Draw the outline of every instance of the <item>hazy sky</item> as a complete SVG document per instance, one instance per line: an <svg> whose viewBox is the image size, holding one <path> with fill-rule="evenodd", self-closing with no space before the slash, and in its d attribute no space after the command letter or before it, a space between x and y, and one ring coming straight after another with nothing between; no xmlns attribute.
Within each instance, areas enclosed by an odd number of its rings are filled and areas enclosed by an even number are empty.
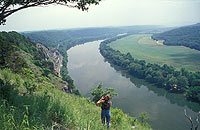
<svg viewBox="0 0 200 130"><path fill-rule="evenodd" d="M83 12L77 9L74 9L63 6L53 5L45 7L39 7L29 8L18 12L8 17L7 22L5 26L0 26L0 31L4 30L9 31L9 30L22 31L40 30L59 29L71 28L84 27L107 26L140 25L157 25L178 26L192 24L200 22L200 0L103 0L99 5L95 6L91 6L88 12Z"/></svg>

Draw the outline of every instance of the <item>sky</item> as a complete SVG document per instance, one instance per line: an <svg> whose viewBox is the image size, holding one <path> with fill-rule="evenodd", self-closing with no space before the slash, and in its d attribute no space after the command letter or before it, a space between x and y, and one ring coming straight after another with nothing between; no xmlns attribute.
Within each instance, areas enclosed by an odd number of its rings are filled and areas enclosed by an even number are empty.
<svg viewBox="0 0 200 130"><path fill-rule="evenodd" d="M180 26L194 24L200 22L200 0L103 0L99 5L95 5L91 6L88 12L84 12L80 10L76 9L58 5L52 5L44 7L38 7L28 8L15 13L7 18L7 21L5 26L0 25L0 31L12 31L12 30L20 32L25 31L45 30L56 29L63 29L85 27L93 27L116 26L144 25L155 25L176 26Z"/></svg>

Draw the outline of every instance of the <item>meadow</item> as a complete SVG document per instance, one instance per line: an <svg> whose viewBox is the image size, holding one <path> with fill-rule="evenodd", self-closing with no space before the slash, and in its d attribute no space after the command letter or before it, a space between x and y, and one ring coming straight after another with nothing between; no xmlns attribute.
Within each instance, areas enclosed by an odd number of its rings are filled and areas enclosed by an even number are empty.
<svg viewBox="0 0 200 130"><path fill-rule="evenodd" d="M118 50L122 53L126 53L130 52L133 57L139 60L144 60L149 63L153 63L160 64L160 65L167 64L172 66L179 70L182 68L185 68L190 71L199 71L200 69L200 51L181 46L168 46L159 44L154 40L151 39L152 34L135 34L137 35L132 35L115 41L109 44L110 47L116 50Z"/></svg>

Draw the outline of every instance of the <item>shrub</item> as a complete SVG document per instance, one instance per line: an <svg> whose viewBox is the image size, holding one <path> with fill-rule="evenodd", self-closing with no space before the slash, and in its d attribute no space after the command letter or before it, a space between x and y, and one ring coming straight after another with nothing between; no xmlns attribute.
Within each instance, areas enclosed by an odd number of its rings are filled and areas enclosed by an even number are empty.
<svg viewBox="0 0 200 130"><path fill-rule="evenodd" d="M103 90L102 87L102 83L100 83L96 88L96 85L92 91L90 91L90 93L93 97L92 101L93 99L93 102L97 103L96 102L101 99L101 97L105 96L106 94L110 94L111 96L111 98L118 95L116 94L118 93L113 92L114 90L114 88L106 88L106 90Z"/></svg>
<svg viewBox="0 0 200 130"><path fill-rule="evenodd" d="M147 112L142 112L141 114L140 112L139 118L140 120L143 125L147 125L149 120L149 117L147 116Z"/></svg>

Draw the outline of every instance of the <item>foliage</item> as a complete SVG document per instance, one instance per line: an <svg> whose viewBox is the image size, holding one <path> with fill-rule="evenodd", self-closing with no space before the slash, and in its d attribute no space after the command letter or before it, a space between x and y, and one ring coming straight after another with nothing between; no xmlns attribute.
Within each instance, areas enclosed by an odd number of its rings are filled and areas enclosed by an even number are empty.
<svg viewBox="0 0 200 130"><path fill-rule="evenodd" d="M37 49L36 46L36 44L26 38L22 35L16 32L0 32L0 43L1 47L0 52L0 56L1 62L0 67L3 68L7 67L12 68L13 71L18 72L18 73L22 71L21 69L25 67L26 69L28 66L28 64L26 60L28 56L32 56L31 59L34 60L30 62L38 61L36 65L40 67L46 66L45 67L51 70L52 66L51 68L52 65L48 65L50 64L49 61L45 61L42 59L45 59L44 55L42 51Z"/></svg>
<svg viewBox="0 0 200 130"><path fill-rule="evenodd" d="M93 102L97 103L96 102L102 98L102 97L107 95L108 94L112 95L111 96L111 98L118 95L116 94L118 93L114 92L114 88L106 88L106 90L103 90L102 85L102 83L100 83L97 87L93 87L95 88L91 91L90 90L90 94L93 96L93 100L92 98Z"/></svg>
<svg viewBox="0 0 200 130"><path fill-rule="evenodd" d="M0 52L0 68L5 67L11 67L14 71L18 72L17 71L19 72L21 68L26 66L26 64L22 57L20 55L18 51L14 51L14 49L15 49L13 44L9 45L9 44L6 40L2 39L5 38L1 35L1 34L6 35L3 33L0 34L0 47L1 45Z"/></svg>
<svg viewBox="0 0 200 130"><path fill-rule="evenodd" d="M30 79L35 78L35 76L33 72L29 69L27 68L23 68L21 72L22 75L26 75L27 78L32 78Z"/></svg>
<svg viewBox="0 0 200 130"><path fill-rule="evenodd" d="M186 26L178 28L168 31L158 34L154 34L152 37L153 39L158 40L165 40L164 43L165 45L176 46L185 46L193 49L200 50L200 23L192 25L189 26Z"/></svg>
<svg viewBox="0 0 200 130"><path fill-rule="evenodd" d="M116 109L111 109L112 117L111 115L111 120L112 124L116 124L114 125L120 124L122 120L123 114L122 110L115 108Z"/></svg>
<svg viewBox="0 0 200 130"><path fill-rule="evenodd" d="M9 57L11 53L13 50L12 46L8 44L6 44L8 43L2 40L0 40L0 47L1 45L0 50L0 66L1 68L6 66L6 62L7 58L5 57Z"/></svg>
<svg viewBox="0 0 200 130"><path fill-rule="evenodd" d="M0 97L3 99L10 101L16 96L18 92L18 88L20 84L19 82L20 82L17 75L11 75L11 71L9 70L3 70L5 71L0 71L1 72L0 75Z"/></svg>
<svg viewBox="0 0 200 130"><path fill-rule="evenodd" d="M2 0L0 6L0 25L3 24L5 24L6 20L7 17L16 12L23 9L31 7L41 6L54 4L63 5L69 7L77 8L82 10L83 11L88 10L89 6L92 4L98 4L100 0L89 0L85 1L81 0L69 0L61 1L57 0L51 1L52 0L47 0L39 1L41 0L35 1L19 1L13 0L15 1L10 1Z"/></svg>
<svg viewBox="0 0 200 130"><path fill-rule="evenodd" d="M200 101L200 86L196 86L188 88L186 92L187 96L188 97L196 101Z"/></svg>
<svg viewBox="0 0 200 130"><path fill-rule="evenodd" d="M37 86L34 82L33 80L28 80L24 81L24 82L23 86L24 85L26 89L28 94L32 95L34 91L35 91Z"/></svg>
<svg viewBox="0 0 200 130"><path fill-rule="evenodd" d="M139 119L140 119L142 124L144 125L148 125L149 118L147 117L147 113L146 112L142 112L141 114L140 112Z"/></svg>
<svg viewBox="0 0 200 130"><path fill-rule="evenodd" d="M111 126L115 129L123 129L121 130L125 129L123 130L128 129L132 129L133 126L137 126L139 125L135 125L139 123L137 119L135 118L137 117L131 117L126 114L123 113L121 109L116 108L112 109L114 108L111 108ZM127 126L131 126L132 127L127 127ZM144 126L143 129L145 129Z"/></svg>
<svg viewBox="0 0 200 130"><path fill-rule="evenodd" d="M113 49L110 46L106 45L120 38L118 37L110 39L109 39L102 42L100 46L100 53L110 62L118 66L122 69L125 70L131 75L144 79L149 82L154 84L159 87L168 90L169 92L180 93L186 93L188 98L198 102L200 101L198 97L199 93L196 89L199 89L200 73L198 72L189 72L186 70L182 68L180 71L176 71L172 66L167 66L169 65L165 64L161 66L157 64L146 63L145 61L141 60L134 59L129 53L125 54L122 53ZM195 91L194 90L195 87Z"/></svg>

